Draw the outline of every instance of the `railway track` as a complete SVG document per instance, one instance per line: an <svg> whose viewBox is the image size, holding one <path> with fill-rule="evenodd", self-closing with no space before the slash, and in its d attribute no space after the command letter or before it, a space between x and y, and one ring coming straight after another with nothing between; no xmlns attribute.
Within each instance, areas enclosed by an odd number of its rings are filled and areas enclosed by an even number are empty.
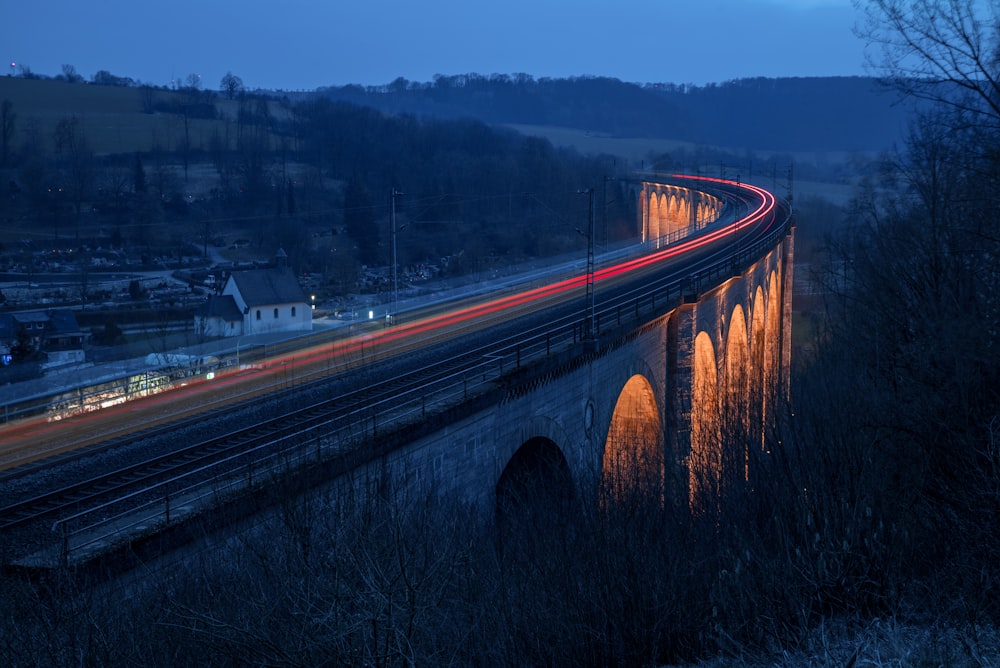
<svg viewBox="0 0 1000 668"><path fill-rule="evenodd" d="M456 346L444 338L364 367L364 373L340 372L269 396L268 403L274 405L273 416L256 415L253 426L223 432L187 446L54 488L0 508L0 534L9 544L21 532L49 533L48 559L64 563L75 554L84 555L135 534L134 527L162 526L178 519L180 506L189 507L212 496L217 500L223 487L234 496L303 466L305 462L322 463L364 447L381 436L494 388L510 373L580 342L583 331L579 309L555 299L551 308L509 322L497 317L487 343L462 342L462 353L451 354ZM685 265L683 279L674 272L636 287L608 288L601 292L602 304L596 319L607 328L627 326L682 299L690 284L710 283L716 276L732 271L730 251L717 251ZM785 231L785 220L748 239L743 251L749 259ZM114 442L117 447L137 447L141 441L173 432L175 426L160 427ZM238 410L259 411L254 398L240 404ZM299 397L311 397L304 405L292 407ZM219 411L228 413L238 409L230 406Z"/></svg>

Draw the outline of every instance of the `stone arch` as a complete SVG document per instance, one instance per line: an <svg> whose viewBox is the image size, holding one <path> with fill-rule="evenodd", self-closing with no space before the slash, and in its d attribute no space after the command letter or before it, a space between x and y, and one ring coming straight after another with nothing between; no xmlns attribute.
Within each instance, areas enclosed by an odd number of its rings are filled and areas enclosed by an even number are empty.
<svg viewBox="0 0 1000 668"><path fill-rule="evenodd" d="M657 192L653 191L650 195L649 200L648 227L648 240L652 240L657 239L660 235L660 228L661 208L659 196Z"/></svg>
<svg viewBox="0 0 1000 668"><path fill-rule="evenodd" d="M752 375L750 371L750 354L745 313L742 305L738 304L732 309L726 342L724 380L725 389L722 401L722 427L726 435L725 441L731 445L724 448L723 477L729 479L738 476L747 477L748 452L745 445L750 431L749 418ZM744 444L737 452L737 442Z"/></svg>
<svg viewBox="0 0 1000 668"><path fill-rule="evenodd" d="M740 303L733 307L726 338L725 361L725 384L727 394L740 396L746 393L748 380L748 371L750 367L749 338L747 332L747 323L744 308Z"/></svg>
<svg viewBox="0 0 1000 668"><path fill-rule="evenodd" d="M753 371L755 377L763 372L763 354L766 347L766 330L765 326L766 318L766 300L764 294L763 286L758 285L754 293L751 313L750 334L750 349Z"/></svg>
<svg viewBox="0 0 1000 668"><path fill-rule="evenodd" d="M704 196L700 196L698 203L698 210L697 214L698 224L703 227L711 222L716 217L717 211L713 201L707 200Z"/></svg>
<svg viewBox="0 0 1000 668"><path fill-rule="evenodd" d="M561 449L551 439L544 436L536 436L529 439L518 448L503 469L496 485L496 519L499 527L509 527L512 523L527 522L534 519L558 517L575 504L576 495L569 464Z"/></svg>
<svg viewBox="0 0 1000 668"><path fill-rule="evenodd" d="M674 231L679 216L680 206L680 198L678 192L671 192L669 199L667 211L668 211L668 221L670 224L670 232Z"/></svg>
<svg viewBox="0 0 1000 668"><path fill-rule="evenodd" d="M753 413L750 417L750 423L754 432L755 442L758 432L760 439L760 445L763 446L765 437L764 426L769 418L770 408L767 404L767 399L770 394L770 389L767 375L765 371L765 357L769 344L766 332L766 300L762 286L758 286L755 290L751 314L750 335L750 355L751 361L750 376L750 387L754 398L750 403Z"/></svg>
<svg viewBox="0 0 1000 668"><path fill-rule="evenodd" d="M692 399L690 419L691 451L688 460L689 490L689 502L692 509L697 512L705 511L714 506L718 498L722 461L718 414L719 410L718 371L714 344L709 334L703 331L695 337L693 368Z"/></svg>
<svg viewBox="0 0 1000 668"><path fill-rule="evenodd" d="M603 499L625 500L632 496L663 498L664 472L664 451L663 428L660 417L660 412L652 385L644 375L636 374L630 377L619 394L612 415L604 450L601 472L601 495Z"/></svg>
<svg viewBox="0 0 1000 668"><path fill-rule="evenodd" d="M690 198L689 196L682 199L678 219L678 229L683 230L689 227L691 223L691 212L692 208Z"/></svg>
<svg viewBox="0 0 1000 668"><path fill-rule="evenodd" d="M776 271L771 271L768 281L765 329L765 339L767 343L762 358L763 368L764 386L768 391L766 399L770 401L777 397L781 341L782 303Z"/></svg>

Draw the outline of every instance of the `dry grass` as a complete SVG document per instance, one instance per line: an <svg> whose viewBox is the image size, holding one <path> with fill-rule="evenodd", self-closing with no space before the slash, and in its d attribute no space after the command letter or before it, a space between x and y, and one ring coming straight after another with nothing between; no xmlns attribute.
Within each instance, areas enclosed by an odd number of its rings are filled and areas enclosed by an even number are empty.
<svg viewBox="0 0 1000 668"><path fill-rule="evenodd" d="M175 114L143 113L142 89L136 88L72 84L60 81L0 77L0 99L9 99L17 116L17 127L19 134L31 123L37 121L42 137L49 143L45 150L52 150L51 139L56 125L60 120L74 115L80 119L88 144L98 154L145 152L158 147L172 151L183 134L182 119ZM209 139L215 130L222 128L222 121L194 119L191 125L192 144L195 149L207 148ZM163 102L181 95L177 92L157 90L153 92L155 102ZM216 106L221 112L231 116L231 102L217 99Z"/></svg>
<svg viewBox="0 0 1000 668"><path fill-rule="evenodd" d="M863 624L840 622L824 622L814 629L804 644L804 648L791 651L778 650L767 656L722 657L697 663L695 668L798 668L802 666L838 668L908 668L912 667L993 668L1000 666L1000 630L990 627L974 627L964 628L906 624L889 618L872 620Z"/></svg>

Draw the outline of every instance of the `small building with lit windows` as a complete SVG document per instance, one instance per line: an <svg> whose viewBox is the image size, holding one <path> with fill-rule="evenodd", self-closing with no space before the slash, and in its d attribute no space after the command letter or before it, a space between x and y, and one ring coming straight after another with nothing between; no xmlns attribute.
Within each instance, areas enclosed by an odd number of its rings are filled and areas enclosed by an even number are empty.
<svg viewBox="0 0 1000 668"><path fill-rule="evenodd" d="M74 313L69 309L52 309L41 311L29 311L0 314L0 365L9 365L18 357L23 359L41 356L44 360L42 367L51 368L79 363L85 361L85 354L83 346L85 335L79 326Z"/></svg>
<svg viewBox="0 0 1000 668"><path fill-rule="evenodd" d="M207 336L245 336L278 332L310 331L312 327L312 313L309 302L294 273L284 261L284 254L279 250L277 266L273 268L237 271L229 275L220 293L211 297L195 314L195 330Z"/></svg>

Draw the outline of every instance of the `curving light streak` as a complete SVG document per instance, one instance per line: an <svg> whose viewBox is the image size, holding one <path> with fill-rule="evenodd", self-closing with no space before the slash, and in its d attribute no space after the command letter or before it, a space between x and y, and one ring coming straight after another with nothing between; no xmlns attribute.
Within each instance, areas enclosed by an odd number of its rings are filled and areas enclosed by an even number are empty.
<svg viewBox="0 0 1000 668"><path fill-rule="evenodd" d="M587 275L581 274L543 286L385 329L277 356L250 370L218 370L213 380L195 376L161 393L139 398L98 411L94 411L73 417L72 423L76 424L157 406L207 390L217 391L251 381L257 382L270 375L276 387L281 381L281 376L296 369L362 352L367 348L382 343L389 343L451 327L522 306L528 303L586 287ZM719 178L674 174L671 178L707 181L743 191L752 198L746 203L757 206L747 215L709 232L633 259L594 271L594 284L632 272L699 249L765 220L774 210L777 201L773 194L756 186ZM65 420L39 424L38 419L28 419L20 423L11 423L0 431L0 440L9 441L24 433L36 435L69 427ZM765 230L774 222L772 217Z"/></svg>

